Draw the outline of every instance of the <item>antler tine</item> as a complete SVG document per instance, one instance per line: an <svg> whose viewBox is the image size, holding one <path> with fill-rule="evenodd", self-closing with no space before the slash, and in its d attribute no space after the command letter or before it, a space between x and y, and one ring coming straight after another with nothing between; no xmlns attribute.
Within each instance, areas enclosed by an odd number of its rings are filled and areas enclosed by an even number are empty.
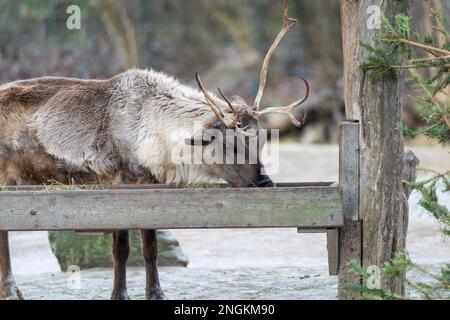
<svg viewBox="0 0 450 320"><path fill-rule="evenodd" d="M284 9L283 22L284 26L288 26L288 22L291 22L296 25L298 24L298 20L293 18L290 18L288 15L288 10L289 0L285 0L284 5Z"/></svg>
<svg viewBox="0 0 450 320"><path fill-rule="evenodd" d="M198 86L204 95L207 102L210 107L214 113L218 118L227 128L231 129L236 127L237 121L237 115L234 111L233 113L234 115L231 124L228 124L226 120L225 119L225 113L221 110L219 106L217 106L213 99L208 93L206 89L205 89L198 73L197 74L197 71L195 75Z"/></svg>
<svg viewBox="0 0 450 320"><path fill-rule="evenodd" d="M259 112L260 105L265 87L266 85L268 69L270 61L274 53L280 42L286 34L298 25L298 20L294 19L288 17L288 0L285 0L284 5L283 26L273 42L264 59L260 74L260 80L258 92L255 99L253 106L254 110Z"/></svg>
<svg viewBox="0 0 450 320"><path fill-rule="evenodd" d="M235 126L234 128L239 131L242 135L252 137L254 137L258 134L255 132L251 133L246 131L249 127L249 125L246 126L242 128L238 127L238 120L237 113L235 109L232 105L231 101L229 99L219 87L218 90L220 94L227 103L232 111L233 113L233 120L235 124Z"/></svg>
<svg viewBox="0 0 450 320"><path fill-rule="evenodd" d="M223 98L227 103L232 111L233 111L234 119L236 122L235 128L242 134L245 136L254 137L258 134L255 132L251 133L246 131L249 127L249 125L246 126L242 128L238 127L238 120L237 113L232 105L231 101L228 98L219 87L218 90L219 92Z"/></svg>
<svg viewBox="0 0 450 320"><path fill-rule="evenodd" d="M235 110L230 100L229 99L219 87L218 90L223 99L225 100L232 111L233 112L235 112Z"/></svg>
<svg viewBox="0 0 450 320"><path fill-rule="evenodd" d="M296 119L293 113L294 109L305 101L306 101L309 95L309 83L304 77L300 76L299 77L305 84L305 89L306 91L304 97L286 106L282 107L274 107L266 108L263 110L258 112L258 116L259 116L270 113L277 113L286 114L293 123L295 126L299 127L303 125L306 119L307 112L303 111L302 119L300 121Z"/></svg>
<svg viewBox="0 0 450 320"><path fill-rule="evenodd" d="M233 115L233 119L231 124L230 125L231 128L235 128L237 126L238 122L238 115L230 100L228 98L219 87L218 90L223 99L224 99L230 108L232 112Z"/></svg>

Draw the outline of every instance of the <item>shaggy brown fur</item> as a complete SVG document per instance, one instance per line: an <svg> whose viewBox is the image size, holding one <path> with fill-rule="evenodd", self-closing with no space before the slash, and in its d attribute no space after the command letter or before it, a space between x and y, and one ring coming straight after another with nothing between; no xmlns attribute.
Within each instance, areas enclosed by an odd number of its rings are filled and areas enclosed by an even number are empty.
<svg viewBox="0 0 450 320"><path fill-rule="evenodd" d="M261 164L217 165L175 163L170 160L171 153L199 135L193 131L194 120L204 124L202 129L210 127L225 131L224 126L212 113L202 94L198 91L182 85L173 79L161 73L144 70L132 70L107 80L85 80L50 77L13 82L0 86L0 185L20 185L45 184L51 181L80 184L143 183L161 182L180 185L206 179L223 179L235 186L246 186L252 183L263 183L271 186L271 180L260 174ZM129 250L128 234L126 230L114 232L113 251L115 278L112 299L126 299L126 262ZM142 230L142 237L147 276L146 297L150 299L162 298L156 266L157 243L154 230ZM0 298L21 298L20 292L15 285L11 270L6 232L0 232ZM240 121L257 129L257 121L251 117ZM234 108L245 110L249 107L236 99ZM181 132L187 132L187 136L173 140ZM224 101L217 99L217 103L226 105ZM243 112L240 117L248 114Z"/></svg>
<svg viewBox="0 0 450 320"><path fill-rule="evenodd" d="M142 168L131 172L118 151L107 138L107 125L106 121L108 117L106 106L111 96L110 90L117 78L106 80L84 80L65 78L40 78L15 82L0 87L0 185L22 185L45 184L53 180L58 182L83 184L92 183L132 183L143 182L148 183L155 182L154 176ZM47 119L51 121L56 120L51 126L62 126L67 130L71 130L80 138L79 143L83 143L82 135L84 130L94 131L95 139L94 148L99 149L109 148L106 152L110 164L108 169L100 173L89 170L89 166L77 167L69 163L63 158L58 158L49 154L37 137L37 133L33 125L36 121L36 116L38 112L63 116ZM77 127L85 124L85 128Z"/></svg>

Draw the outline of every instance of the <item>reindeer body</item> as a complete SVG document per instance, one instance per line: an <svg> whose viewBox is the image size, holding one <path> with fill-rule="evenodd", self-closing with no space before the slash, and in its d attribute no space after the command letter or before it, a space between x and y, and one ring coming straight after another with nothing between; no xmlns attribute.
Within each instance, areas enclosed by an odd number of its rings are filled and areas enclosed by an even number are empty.
<svg viewBox="0 0 450 320"><path fill-rule="evenodd" d="M201 123L200 134L205 128L228 129L214 114L201 92L185 86L161 73L144 70L131 70L107 80L85 80L49 77L13 82L0 86L0 185L17 185L44 184L54 181L62 183L149 183L156 182L181 186L190 182L223 179L235 186L245 186L250 183L272 185L269 178L260 174L261 164L214 164L173 162L172 153L177 153L198 135L195 131L194 121ZM128 299L126 284L126 263L129 253L128 230L113 231L114 289L112 299ZM163 297L159 282L157 268L157 243L155 230L141 230L142 248L146 269L146 298L159 299ZM0 298L22 298L15 284L11 269L7 232L0 231ZM215 104L225 108L227 103L214 96ZM239 103L231 109L239 108ZM197 149L204 150L202 144Z"/></svg>
<svg viewBox="0 0 450 320"><path fill-rule="evenodd" d="M107 80L85 80L49 77L13 82L0 86L0 185L45 184L52 180L64 183L96 183L157 182L181 186L190 182L222 179L234 186L248 186L269 187L274 185L268 176L262 175L258 149L255 163L236 164L238 150L219 139L204 140L204 130L213 129L223 135L231 129L246 148L244 152L248 154L250 144L245 136L255 136L259 129L259 116L269 113L281 113L287 115L294 125L300 126L304 123L306 112L300 120L294 117L293 110L308 98L309 86L305 78L300 77L306 85L306 92L304 97L284 107L259 109L267 77L268 65L276 47L287 32L297 25L297 21L288 17L288 0L284 1L283 26L266 55L261 71L259 88L253 106L249 107L242 98L228 99L220 89L223 101L207 92L197 74L196 79L201 92L188 87L161 73L144 70L131 70ZM142 248L146 271L146 299L159 299L163 297L159 282L156 263L157 255L156 230L141 230ZM126 272L126 262L129 254L128 231L121 230L113 232L114 285L112 299L127 299ZM203 161L199 163L174 161L172 156L178 154L186 144L195 144L193 153L209 145L232 150L232 164ZM0 231L0 298L21 299L22 295L16 286L11 270L7 232ZM195 122L201 123L200 132L195 132ZM257 145L263 144L258 140Z"/></svg>
<svg viewBox="0 0 450 320"><path fill-rule="evenodd" d="M84 80L50 77L14 82L0 86L0 184L42 184L50 181L86 183L156 182L180 185L193 181L208 179L208 172L200 166L190 165L185 166L172 163L170 157L172 148L182 147L184 140L176 136L177 131L193 134L193 121L206 122L212 113L200 92L183 85L162 73L142 70L131 70L108 80Z"/></svg>

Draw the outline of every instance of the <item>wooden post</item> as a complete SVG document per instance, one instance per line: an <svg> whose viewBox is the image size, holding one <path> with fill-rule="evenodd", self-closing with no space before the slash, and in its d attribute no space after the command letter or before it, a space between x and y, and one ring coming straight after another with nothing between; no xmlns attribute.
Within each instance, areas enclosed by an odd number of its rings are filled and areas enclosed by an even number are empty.
<svg viewBox="0 0 450 320"><path fill-rule="evenodd" d="M326 230L327 240L328 262L329 270L329 274L332 275L338 275L339 269L339 253L340 255L339 246L339 229L335 228L330 228Z"/></svg>
<svg viewBox="0 0 450 320"><path fill-rule="evenodd" d="M383 16L392 20L397 14L405 13L409 1L377 0L365 1L341 0L341 14L344 60L344 72L346 119L360 122L359 202L359 212L362 219L362 261L364 266L381 266L392 257L397 250L404 249L397 240L404 237L402 171L403 147L403 138L401 133L394 128L401 119L401 95L404 83L404 75L401 71L397 77L387 73L380 78L370 79L361 71L360 66L366 59L369 54L360 44L361 42L370 43L373 37L381 33L375 22ZM397 293L401 293L399 287L394 281L384 280L384 285ZM340 298L350 298L343 291L340 286ZM360 234L355 223L354 238ZM357 239L346 239L341 245L346 245L346 241L352 243ZM343 275L340 280L344 281L347 276ZM345 230L345 237L350 236Z"/></svg>
<svg viewBox="0 0 450 320"><path fill-rule="evenodd" d="M338 295L340 299L357 299L360 293L353 291L349 291L344 289L345 284L361 284L361 278L345 265L351 260L362 263L362 229L359 211L359 122L346 121L342 123L339 128L339 182L342 192L344 219L344 225L339 232L339 261L338 284L339 290Z"/></svg>

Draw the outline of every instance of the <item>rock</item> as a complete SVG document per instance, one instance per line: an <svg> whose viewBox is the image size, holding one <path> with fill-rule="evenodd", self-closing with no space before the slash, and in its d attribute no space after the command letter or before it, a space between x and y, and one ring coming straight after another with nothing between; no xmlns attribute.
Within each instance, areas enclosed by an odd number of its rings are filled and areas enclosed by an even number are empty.
<svg viewBox="0 0 450 320"><path fill-rule="evenodd" d="M81 234L71 231L64 231L62 232L50 232L49 237L52 250L57 258L62 270L67 270L68 266L75 265L83 269L101 267L112 267L112 258L111 247L112 239L111 235L87 235ZM182 251L179 244L170 231L166 230L158 230L158 245L159 249L158 260L158 266L179 266L186 267L188 264L188 259ZM130 231L130 255L128 261L128 266L144 266L144 261L141 254L140 235L138 231Z"/></svg>
<svg viewBox="0 0 450 320"><path fill-rule="evenodd" d="M175 238L171 232L167 230L158 230L158 250L159 248L158 257L158 266L174 266L187 267L189 261L188 259L181 249L179 242Z"/></svg>

